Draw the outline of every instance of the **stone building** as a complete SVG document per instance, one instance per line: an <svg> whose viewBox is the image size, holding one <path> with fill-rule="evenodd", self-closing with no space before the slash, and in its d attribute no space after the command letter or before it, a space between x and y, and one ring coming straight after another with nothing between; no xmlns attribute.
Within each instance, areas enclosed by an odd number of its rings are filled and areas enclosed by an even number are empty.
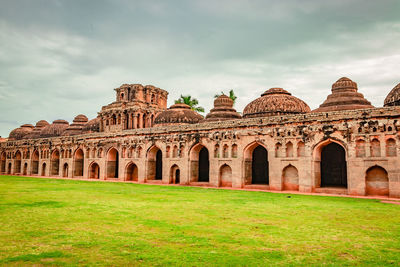
<svg viewBox="0 0 400 267"><path fill-rule="evenodd" d="M281 191L285 190L356 195L381 195L400 198L400 84L388 94L383 107L373 107L358 90L356 83L347 78L342 78L333 84L331 93L320 107L312 111L305 102L281 88L271 88L246 106L242 117L233 107L233 101L223 94L214 101L214 107L204 118L184 104L176 104L167 109L167 91L151 86L143 86L139 84L125 84L116 89L116 101L102 108L97 117L89 121L85 115L77 115L71 124L63 120L57 120L51 123L41 120L34 125L25 124L11 132L8 139L0 143L0 173L5 174L95 179L220 187L255 188Z"/></svg>

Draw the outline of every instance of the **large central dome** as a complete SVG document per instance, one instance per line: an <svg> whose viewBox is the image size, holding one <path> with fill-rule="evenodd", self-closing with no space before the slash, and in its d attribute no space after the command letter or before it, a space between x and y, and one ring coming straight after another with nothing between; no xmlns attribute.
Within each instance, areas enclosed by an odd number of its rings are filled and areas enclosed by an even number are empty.
<svg viewBox="0 0 400 267"><path fill-rule="evenodd" d="M298 98L293 96L287 91L281 88L271 88L265 92L258 98L253 101L246 106L243 112L243 117L259 117L279 115L286 114L291 114L306 113L311 111L309 107L305 102Z"/></svg>

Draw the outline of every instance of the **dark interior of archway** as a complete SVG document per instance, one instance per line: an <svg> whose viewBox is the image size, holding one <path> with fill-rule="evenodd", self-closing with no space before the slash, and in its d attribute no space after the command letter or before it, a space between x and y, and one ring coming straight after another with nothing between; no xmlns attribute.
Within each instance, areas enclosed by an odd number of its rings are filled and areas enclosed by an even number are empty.
<svg viewBox="0 0 400 267"><path fill-rule="evenodd" d="M65 163L63 169L63 177L68 177L68 165L69 164Z"/></svg>
<svg viewBox="0 0 400 267"><path fill-rule="evenodd" d="M321 156L321 186L346 187L347 187L347 171L345 155L345 151L343 147L335 143L331 143L322 149Z"/></svg>
<svg viewBox="0 0 400 267"><path fill-rule="evenodd" d="M90 171L89 178L92 178L99 179L100 173L100 169L98 164L97 163L93 163L90 168Z"/></svg>
<svg viewBox="0 0 400 267"><path fill-rule="evenodd" d="M263 147L259 145L254 150L252 154L252 184L269 184L269 172L268 159L268 155L267 150Z"/></svg>
<svg viewBox="0 0 400 267"><path fill-rule="evenodd" d="M200 150L199 155L199 167L198 172L199 170L198 181L201 182L209 182L209 154L207 148L204 147Z"/></svg>
<svg viewBox="0 0 400 267"><path fill-rule="evenodd" d="M178 169L176 169L175 174L175 184L179 184L180 182L180 170Z"/></svg>
<svg viewBox="0 0 400 267"><path fill-rule="evenodd" d="M155 179L158 180L162 180L162 151L160 150L158 150L156 156L156 174Z"/></svg>

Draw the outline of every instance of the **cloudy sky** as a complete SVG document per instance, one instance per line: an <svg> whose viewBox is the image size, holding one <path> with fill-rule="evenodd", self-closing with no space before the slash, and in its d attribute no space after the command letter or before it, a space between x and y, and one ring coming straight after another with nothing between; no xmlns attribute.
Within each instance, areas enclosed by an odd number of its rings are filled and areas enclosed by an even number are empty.
<svg viewBox="0 0 400 267"><path fill-rule="evenodd" d="M59 118L71 121L75 115L82 113L91 118L95 117L102 106L114 101L114 89L124 83L152 84L169 91L169 105L182 94L189 94L197 98L207 111L212 107L213 94L233 88L238 98L236 109L241 112L246 105L270 87L282 87L307 102L312 109L318 107L330 92L331 85L342 76L347 76L357 82L361 93L376 106L382 106L385 96L400 80L400 0L394 0L228 0L90 0L0 0L0 136L6 137L11 130L25 123L33 123L43 118L50 122Z"/></svg>

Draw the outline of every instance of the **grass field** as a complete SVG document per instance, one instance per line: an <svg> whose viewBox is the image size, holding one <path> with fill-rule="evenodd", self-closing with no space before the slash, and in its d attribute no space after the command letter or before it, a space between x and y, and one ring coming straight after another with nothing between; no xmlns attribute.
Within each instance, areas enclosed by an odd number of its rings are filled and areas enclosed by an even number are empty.
<svg viewBox="0 0 400 267"><path fill-rule="evenodd" d="M0 176L0 265L125 265L236 266L297 265L400 265L400 205L384 204L376 200L280 194L242 191L132 184Z"/></svg>

